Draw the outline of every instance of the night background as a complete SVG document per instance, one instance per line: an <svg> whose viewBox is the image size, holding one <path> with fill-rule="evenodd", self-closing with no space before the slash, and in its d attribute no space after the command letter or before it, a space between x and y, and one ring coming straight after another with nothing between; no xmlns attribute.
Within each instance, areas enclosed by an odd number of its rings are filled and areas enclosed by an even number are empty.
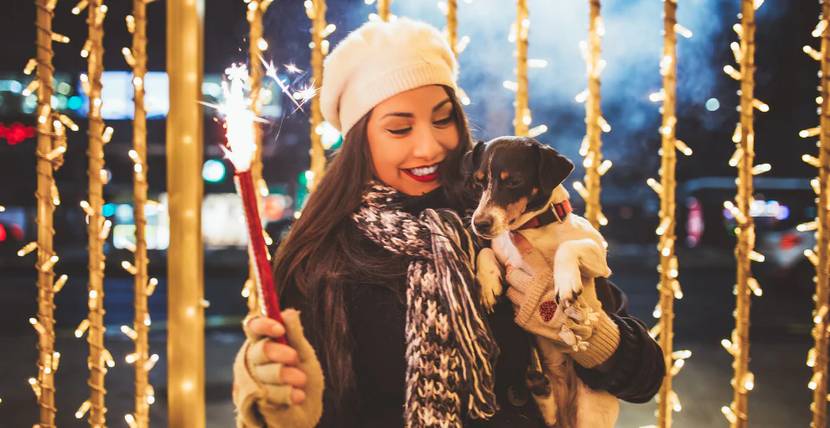
<svg viewBox="0 0 830 428"><path fill-rule="evenodd" d="M798 131L817 126L818 64L801 50L806 43L818 49L818 40L810 35L819 17L818 1L767 0L757 12L755 97L771 105L768 113L755 112L756 164L771 163L772 171L756 177L754 214L757 232L757 249L768 260L752 267L765 293L752 301L750 368L755 374L755 388L749 395L751 427L807 426L810 419L808 382L812 372L804 363L811 344L813 269L801 253L816 244L812 232L799 232L795 226L816 217L814 196L809 184L817 171L800 160L803 153L816 154L815 138L800 139ZM735 63L729 47L740 4L737 0L678 0L678 22L693 32L693 38L678 37L678 137L694 150L693 157L677 156L678 250L684 298L676 301L675 348L694 352L673 383L684 409L673 417L677 427L727 426L719 408L731 401L732 358L719 344L734 327L734 223L721 204L734 196L736 170L727 164L735 146L731 139L738 117L738 83L722 71L723 65ZM658 197L646 184L646 178L658 177L660 106L648 97L661 88L662 2L655 0L618 0L602 5L606 31L603 41L602 110L613 130L603 135L603 155L615 164L602 180L602 205L610 224L600 230L608 241L612 279L628 294L630 311L651 325L656 302ZM16 251L35 238L35 96L22 94L33 77L22 74L25 64L35 54L34 1L4 1L0 18L0 180L0 304L0 427L31 426L37 419L37 403L26 380L36 374L36 334L27 321L37 310L35 256L17 257ZM54 106L77 122L81 130L70 134L64 165L55 175L62 202L55 212L55 249L62 258L54 270L71 278L56 298L57 350L64 355L56 378L59 425L85 426L72 415L87 395L86 342L71 334L86 314L86 226L79 202L87 197L87 100L78 79L87 62L78 54L87 34L86 13L71 15L75 2L63 0L56 7L53 30L73 39L68 45L54 44L55 86ZM127 426L122 416L133 409L132 368L123 361L134 345L118 328L132 322L133 279L119 265L133 256L126 248L134 233L132 214L132 86L121 48L132 43L124 22L133 2L108 0L105 33L104 115L115 136L104 148L111 181L104 189L105 213L115 226L106 246L106 342L118 364L106 374L108 418L111 426ZM247 273L243 216L229 168L218 146L225 137L212 109L204 108L204 235L205 246L206 375L208 426L232 427L231 362L243 338L238 322L247 310L240 292ZM588 1L530 0L529 58L547 61L545 68L529 68L531 126L548 125L539 138L578 164L566 187L584 175L578 150L585 131L585 106L574 99L586 86L585 64L577 45L587 37ZM149 272L161 282L149 305L153 322L149 348L162 357L150 376L158 399L151 409L151 425L166 426L166 252L167 244L165 138L167 102L165 66L165 3L158 0L148 5L148 71L147 77L149 198L159 203L148 209ZM502 83L514 79L515 60L507 34L515 17L515 2L504 0L460 0L459 5L459 39L469 36L469 46L460 54L460 85L471 99L466 109L476 139L488 139L512 133L513 94ZM265 109L264 173L271 195L265 202L266 229L277 240L290 224L296 206L304 200L302 181L309 164L308 108L299 112L271 83ZM221 73L233 62L247 62L248 30L243 1L204 0L204 102L221 100ZM280 74L298 88L309 84L309 23L301 1L275 1L265 15L266 59L280 66ZM338 28L329 38L332 47L377 7L360 0L328 0L327 20ZM435 1L395 0L391 12L444 27L445 18ZM656 423L654 403L622 406L618 427L636 427ZM325 135L324 142L332 153L339 146L337 135ZM583 201L571 190L576 213L583 213ZM291 74L285 64L295 64L302 72Z"/></svg>

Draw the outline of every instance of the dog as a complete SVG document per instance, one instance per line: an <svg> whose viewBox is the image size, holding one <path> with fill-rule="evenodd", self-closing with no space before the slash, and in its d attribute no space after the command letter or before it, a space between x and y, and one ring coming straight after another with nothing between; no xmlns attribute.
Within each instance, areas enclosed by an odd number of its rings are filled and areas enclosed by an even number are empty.
<svg viewBox="0 0 830 428"><path fill-rule="evenodd" d="M490 311L503 291L504 265L522 266L521 254L512 243L510 233L519 233L553 265L554 283L558 304L569 305L583 292L596 294L593 285L595 278L606 278L611 273L606 260L605 241L599 232L585 219L571 212L568 193L562 184L574 168L573 163L553 149L532 138L507 136L476 144L473 150L465 154L463 162L469 185L482 193L471 220L473 232L481 238L491 241L490 248L483 248L476 257L476 276L480 286L482 303ZM547 426L585 428L614 427L619 411L619 401L608 392L589 389L576 375L572 359L558 349L546 338L536 337L536 346L544 373L530 371L526 380ZM563 252L572 257L556 257Z"/></svg>

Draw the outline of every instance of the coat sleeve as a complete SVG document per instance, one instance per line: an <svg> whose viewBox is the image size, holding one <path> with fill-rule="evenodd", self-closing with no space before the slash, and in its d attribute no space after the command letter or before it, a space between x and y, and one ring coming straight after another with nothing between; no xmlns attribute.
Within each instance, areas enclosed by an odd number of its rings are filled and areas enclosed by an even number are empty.
<svg viewBox="0 0 830 428"><path fill-rule="evenodd" d="M601 369L590 369L575 364L577 374L584 383L591 388L605 390L622 400L634 403L643 403L648 401L659 391L666 369L662 351L659 345L650 335L643 321L627 313L627 298L618 287L608 280L600 278L596 282L597 294L610 318L618 325L620 333L620 341L617 349Z"/></svg>

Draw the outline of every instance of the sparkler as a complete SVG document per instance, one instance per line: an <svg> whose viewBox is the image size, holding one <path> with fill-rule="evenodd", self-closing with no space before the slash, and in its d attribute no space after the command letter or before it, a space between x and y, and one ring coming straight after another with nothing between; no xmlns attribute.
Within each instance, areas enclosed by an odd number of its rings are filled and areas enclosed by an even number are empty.
<svg viewBox="0 0 830 428"><path fill-rule="evenodd" d="M256 268L254 272L259 297L261 313L282 323L278 296L268 258L266 245L261 224L253 179L250 168L256 148L254 137L254 123L259 120L251 109L251 100L245 96L245 88L249 81L247 67L243 65L233 65L225 71L229 80L222 84L225 101L216 107L218 111L225 119L225 127L228 147L222 147L235 170L234 181L243 203L249 239L248 251L251 259L255 260ZM285 338L281 337L279 342L286 343Z"/></svg>

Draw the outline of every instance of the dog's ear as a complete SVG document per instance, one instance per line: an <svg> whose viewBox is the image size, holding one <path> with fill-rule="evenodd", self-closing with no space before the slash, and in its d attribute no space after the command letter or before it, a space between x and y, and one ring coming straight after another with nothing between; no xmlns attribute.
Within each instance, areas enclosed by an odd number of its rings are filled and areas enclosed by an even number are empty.
<svg viewBox="0 0 830 428"><path fill-rule="evenodd" d="M484 151L486 145L485 142L480 140L475 143L473 149L464 154L462 162L462 170L463 174L467 177L471 175L479 166L481 161L482 154Z"/></svg>
<svg viewBox="0 0 830 428"><path fill-rule="evenodd" d="M567 158L548 146L543 144L537 145L539 153L538 175L542 193L544 195L549 195L555 187L562 183L570 174L574 168L574 164Z"/></svg>

